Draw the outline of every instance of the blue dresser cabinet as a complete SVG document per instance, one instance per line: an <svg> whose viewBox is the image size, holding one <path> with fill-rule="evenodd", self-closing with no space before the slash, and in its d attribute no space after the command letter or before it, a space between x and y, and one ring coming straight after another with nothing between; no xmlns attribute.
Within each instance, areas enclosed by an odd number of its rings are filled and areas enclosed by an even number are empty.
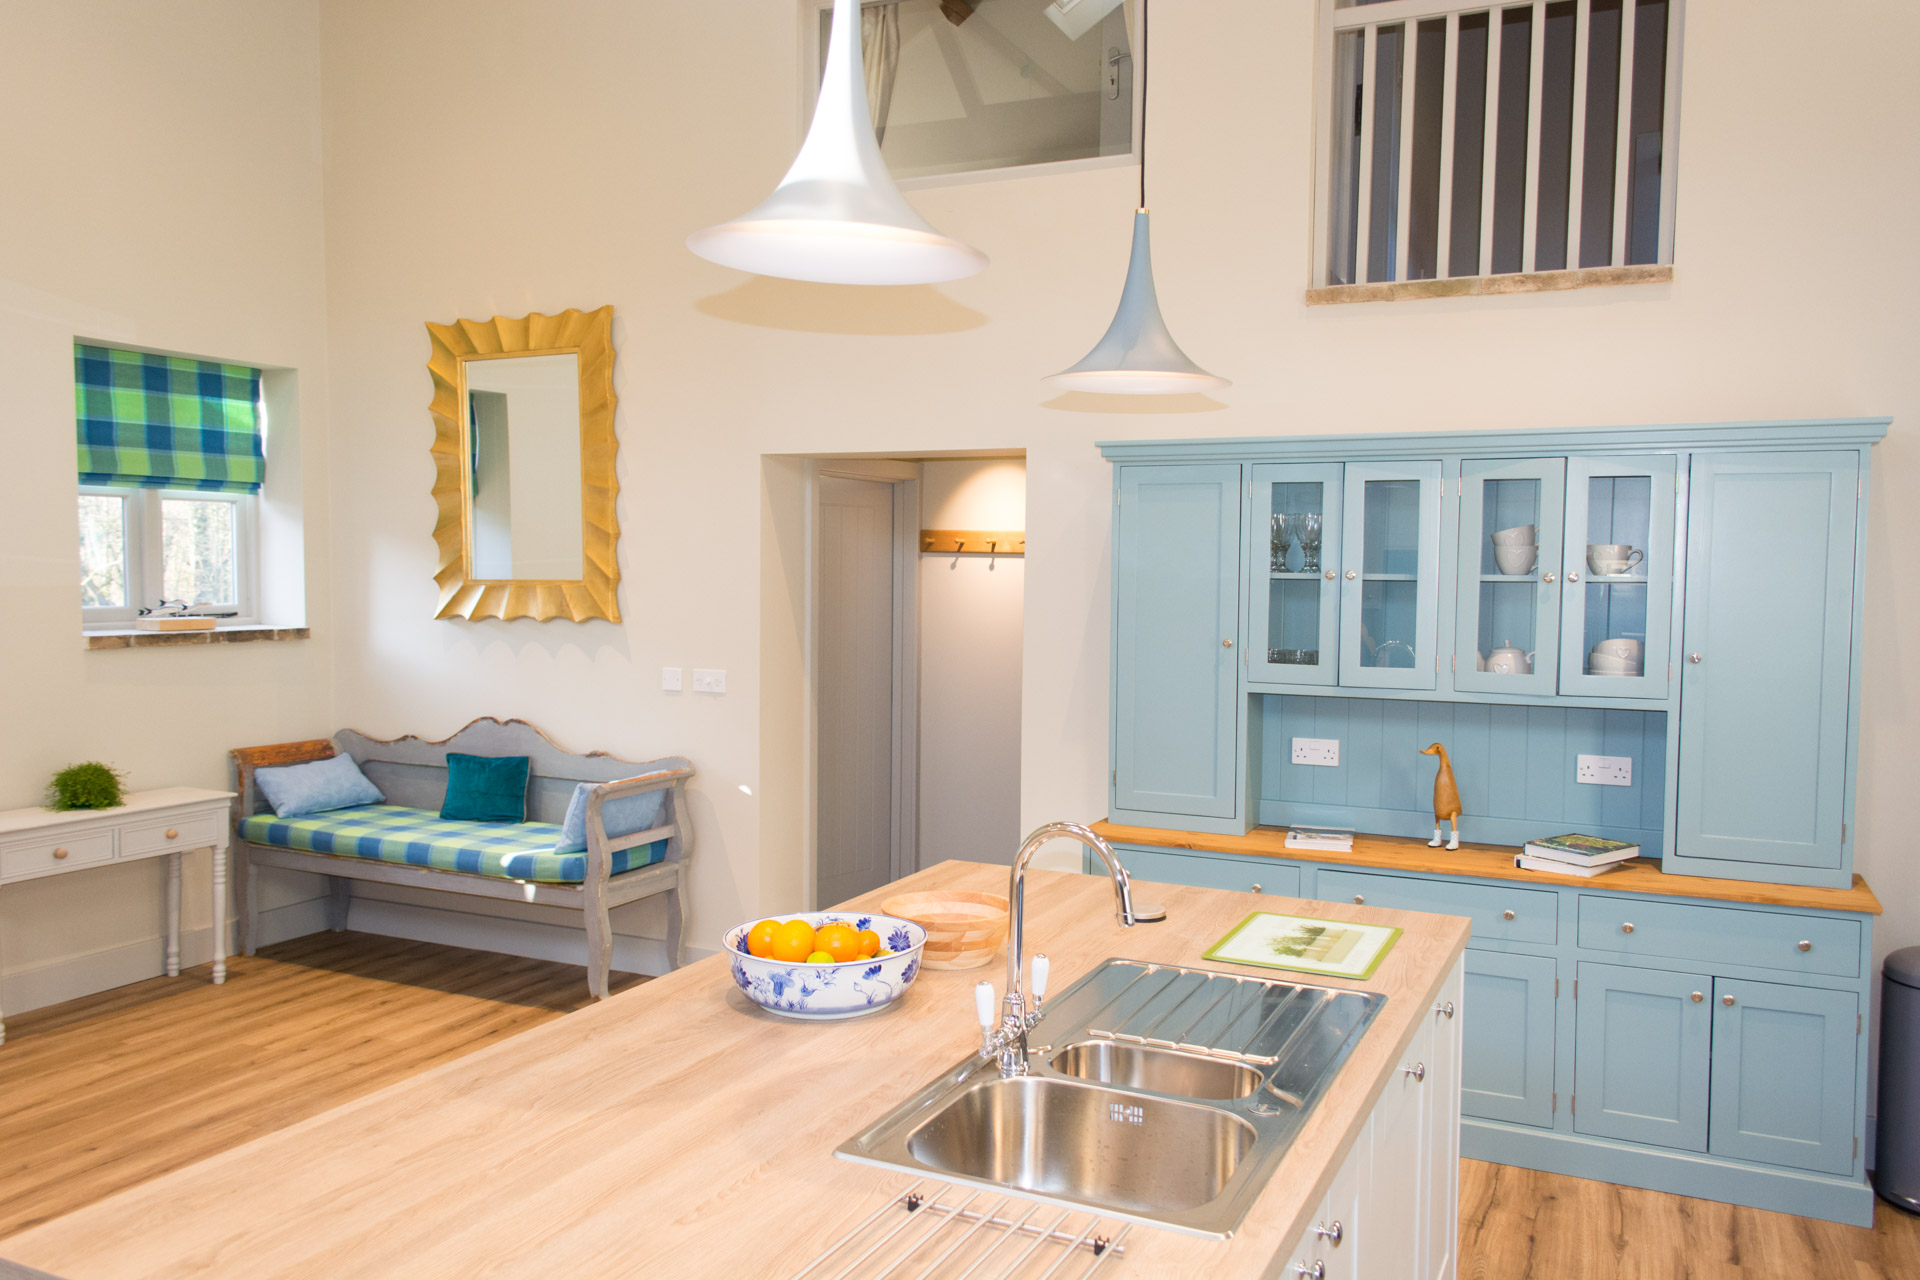
<svg viewBox="0 0 1920 1280"><path fill-rule="evenodd" d="M1829 420L1617 429L1113 442L1101 447L1115 469L1111 816L1124 823L1234 835L1264 824L1309 820L1399 836L1432 830L1394 754L1351 748L1303 806L1287 769L1295 736L1273 730L1308 718L1275 704L1314 700L1368 733L1394 727L1382 704L1441 704L1418 728L1473 737L1454 757L1463 788L1488 794L1492 807L1467 808L1464 834L1505 844L1604 818L1685 874L1834 888L1851 884L1867 467L1886 420ZM1576 787L1566 745L1602 734L1634 763L1633 791L1597 798ZM1362 699L1373 706L1336 713L1333 703ZM1509 764L1518 732L1525 778Z"/></svg>
<svg viewBox="0 0 1920 1280"><path fill-rule="evenodd" d="M1472 919L1462 1009L1462 1155L1481 1159L1868 1226L1874 1201L1863 1164L1867 1073L1863 1015L1870 1007L1871 923L1879 905L1863 884L1844 891L1784 888L1759 902L1682 895L1749 892L1737 883L1670 875L1645 866L1584 882L1529 876L1489 849L1436 852L1412 842L1359 839L1351 862L1284 850L1282 831L1220 839L1235 849L1208 850L1205 836L1166 836L1200 848L1157 846L1151 828L1099 825L1136 878L1307 899L1309 913L1328 904L1430 911Z"/></svg>

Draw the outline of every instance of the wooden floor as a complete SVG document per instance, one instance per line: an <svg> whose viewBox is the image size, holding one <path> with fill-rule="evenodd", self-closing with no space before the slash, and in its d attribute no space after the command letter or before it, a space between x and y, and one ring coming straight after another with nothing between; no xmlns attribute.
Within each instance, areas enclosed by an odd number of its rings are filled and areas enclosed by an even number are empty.
<svg viewBox="0 0 1920 1280"><path fill-rule="evenodd" d="M278 1129L589 1004L585 968L356 933L319 933L230 960L228 983L215 987L207 965L10 1018L0 1057L0 1238ZM615 991L643 979L615 974Z"/></svg>
<svg viewBox="0 0 1920 1280"><path fill-rule="evenodd" d="M178 980L156 979L11 1019L0 1057L0 1237L310 1116L587 1004L584 968L351 933L313 935L234 960L229 984L213 988L204 965ZM1910 1280L1920 1279L1920 1221L1880 1203L1872 1231L1474 1161L1462 1161L1461 1280ZM641 980L618 975L616 990Z"/></svg>

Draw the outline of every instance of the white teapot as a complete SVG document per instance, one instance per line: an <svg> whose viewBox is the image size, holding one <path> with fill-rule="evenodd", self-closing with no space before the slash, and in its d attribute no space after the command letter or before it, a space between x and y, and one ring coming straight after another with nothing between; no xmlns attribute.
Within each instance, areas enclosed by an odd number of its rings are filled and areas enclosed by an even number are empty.
<svg viewBox="0 0 1920 1280"><path fill-rule="evenodd" d="M1496 648L1488 655L1486 669L1490 673L1507 674L1531 674L1534 652L1522 650L1513 646L1509 645Z"/></svg>

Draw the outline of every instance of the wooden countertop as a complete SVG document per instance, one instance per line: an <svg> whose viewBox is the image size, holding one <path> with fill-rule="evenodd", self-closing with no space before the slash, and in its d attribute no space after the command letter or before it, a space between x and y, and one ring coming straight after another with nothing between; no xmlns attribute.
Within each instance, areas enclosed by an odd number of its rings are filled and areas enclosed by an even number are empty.
<svg viewBox="0 0 1920 1280"><path fill-rule="evenodd" d="M1242 837L1123 825L1100 821L1091 828L1113 843L1282 858L1291 860L1591 888L1601 891L1662 895L1879 915L1883 907L1861 876L1855 874L1848 890L1664 874L1658 860L1635 857L1619 870L1591 878L1547 874L1515 868L1512 862L1520 847L1463 843L1457 852L1431 848L1421 839L1357 834L1351 852L1293 849L1285 846L1286 828L1261 826Z"/></svg>
<svg viewBox="0 0 1920 1280"><path fill-rule="evenodd" d="M294 1126L1 1241L0 1256L74 1280L206 1277L478 1277L783 1277L793 1273L914 1180L833 1158L833 1148L978 1046L970 987L984 975L1003 981L1005 969L924 973L893 1011L851 1022L800 1024L758 1011L735 988L724 956L715 956ZM1233 1239L1218 1243L1136 1226L1118 1276L1212 1280L1256 1275L1303 1230L1468 938L1462 918L1171 886L1153 891L1170 912L1166 922L1120 929L1106 878L1036 871L1028 878L1028 947L1049 953L1058 990L1110 956L1190 963L1252 910L1289 911L1401 927L1405 933L1367 982L1327 984L1379 991L1389 998ZM949 861L854 902L869 907L897 891L954 888L1005 891L1006 868Z"/></svg>

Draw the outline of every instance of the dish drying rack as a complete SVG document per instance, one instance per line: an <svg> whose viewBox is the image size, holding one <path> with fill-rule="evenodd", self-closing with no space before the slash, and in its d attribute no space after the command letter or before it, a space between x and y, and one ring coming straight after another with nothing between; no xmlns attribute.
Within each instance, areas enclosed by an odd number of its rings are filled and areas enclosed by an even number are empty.
<svg viewBox="0 0 1920 1280"><path fill-rule="evenodd" d="M1097 1275L1127 1252L1123 1242L1132 1224L1107 1220L1093 1214L940 1183L917 1183L890 1199L791 1278L797 1280L1083 1280Z"/></svg>

